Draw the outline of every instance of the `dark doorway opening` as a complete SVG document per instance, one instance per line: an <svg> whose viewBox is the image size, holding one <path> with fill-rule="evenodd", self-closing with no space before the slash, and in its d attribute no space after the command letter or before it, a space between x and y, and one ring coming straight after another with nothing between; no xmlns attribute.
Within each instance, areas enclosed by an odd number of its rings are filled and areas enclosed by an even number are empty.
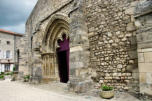
<svg viewBox="0 0 152 101"><path fill-rule="evenodd" d="M58 63L59 74L60 78L60 82L67 83L69 79L69 38L67 39L65 34L62 36L64 40L62 42L59 38L58 43L60 47L60 48L57 49L57 53Z"/></svg>
<svg viewBox="0 0 152 101"><path fill-rule="evenodd" d="M65 51L60 51L62 52L58 52L58 60L59 68L60 82L67 83L69 79L68 74L68 68L67 61L68 63L67 58L67 52Z"/></svg>

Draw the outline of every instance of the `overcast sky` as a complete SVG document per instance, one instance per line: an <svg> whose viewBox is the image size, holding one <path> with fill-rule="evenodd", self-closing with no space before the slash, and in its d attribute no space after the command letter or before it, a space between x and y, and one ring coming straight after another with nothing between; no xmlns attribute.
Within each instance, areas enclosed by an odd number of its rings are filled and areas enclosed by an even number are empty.
<svg viewBox="0 0 152 101"><path fill-rule="evenodd" d="M0 29L10 30L11 31L21 33L25 33L25 25L26 21L35 5L37 1L38 0L0 0Z"/></svg>

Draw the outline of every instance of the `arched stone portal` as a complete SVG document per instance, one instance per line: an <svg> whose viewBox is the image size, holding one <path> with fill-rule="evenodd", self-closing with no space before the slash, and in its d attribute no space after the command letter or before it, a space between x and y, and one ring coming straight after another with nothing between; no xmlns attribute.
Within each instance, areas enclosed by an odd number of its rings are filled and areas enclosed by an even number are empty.
<svg viewBox="0 0 152 101"><path fill-rule="evenodd" d="M59 80L60 78L60 81L66 83L68 81L69 77L68 74L69 76L69 21L67 17L57 15L53 17L52 17L46 28L43 39L42 44L42 62L43 60L42 68L42 72L43 80L48 80L46 81L55 80ZM64 71L63 69L64 67ZM66 61L63 61L64 60Z"/></svg>

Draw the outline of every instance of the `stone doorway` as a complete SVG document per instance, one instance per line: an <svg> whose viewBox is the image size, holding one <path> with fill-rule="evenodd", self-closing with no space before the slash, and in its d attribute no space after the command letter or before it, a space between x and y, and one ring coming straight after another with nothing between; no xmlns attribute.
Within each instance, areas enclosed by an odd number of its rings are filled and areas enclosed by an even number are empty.
<svg viewBox="0 0 152 101"><path fill-rule="evenodd" d="M61 15L55 15L53 16L52 16L45 29L43 38L42 43L42 54L41 52L42 60L42 77L45 82L46 79L49 83L49 79L51 81L58 81L58 80L64 83L67 83L69 79L69 22L70 22L69 18Z"/></svg>
<svg viewBox="0 0 152 101"><path fill-rule="evenodd" d="M69 39L68 37L67 39L65 34L63 34L63 40L60 40L59 38L58 42L59 48L57 48L57 54L58 68L59 72L60 82L67 83L69 80Z"/></svg>

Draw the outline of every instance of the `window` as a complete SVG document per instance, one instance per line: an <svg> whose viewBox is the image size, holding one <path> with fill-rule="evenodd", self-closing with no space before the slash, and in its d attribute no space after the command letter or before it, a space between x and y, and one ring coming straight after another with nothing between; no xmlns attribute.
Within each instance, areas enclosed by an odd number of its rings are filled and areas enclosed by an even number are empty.
<svg viewBox="0 0 152 101"><path fill-rule="evenodd" d="M0 59L2 59L2 54L0 49Z"/></svg>
<svg viewBox="0 0 152 101"><path fill-rule="evenodd" d="M0 51L0 60L2 58L1 49Z"/></svg>
<svg viewBox="0 0 152 101"><path fill-rule="evenodd" d="M17 49L17 56L19 59L20 55L20 51L21 50Z"/></svg>
<svg viewBox="0 0 152 101"><path fill-rule="evenodd" d="M10 64L5 64L5 72L9 72L10 70Z"/></svg>
<svg viewBox="0 0 152 101"><path fill-rule="evenodd" d="M10 45L10 41L5 42L8 44L6 45Z"/></svg>
<svg viewBox="0 0 152 101"><path fill-rule="evenodd" d="M7 50L6 53L6 58L10 58L10 50Z"/></svg>

